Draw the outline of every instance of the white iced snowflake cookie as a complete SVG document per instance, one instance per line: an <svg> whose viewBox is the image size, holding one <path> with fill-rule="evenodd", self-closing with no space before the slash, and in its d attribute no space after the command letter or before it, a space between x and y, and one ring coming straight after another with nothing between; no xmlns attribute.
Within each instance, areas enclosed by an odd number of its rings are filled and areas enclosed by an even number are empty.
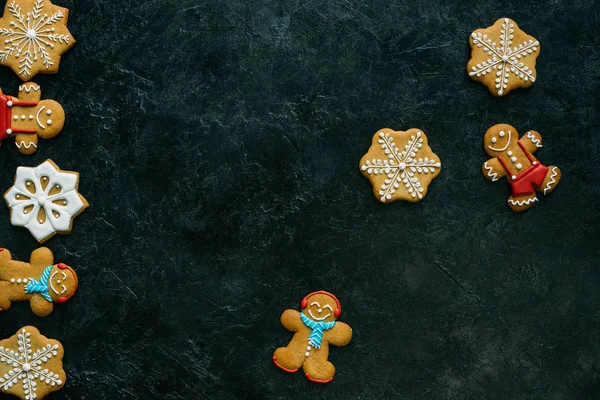
<svg viewBox="0 0 600 400"><path fill-rule="evenodd" d="M474 80L481 82L486 85L492 94L496 96L504 96L512 90L518 88L531 86L537 78L535 66L540 50L540 43L533 37L528 35L520 29L514 21L508 18L501 18L488 28L478 29L472 33L469 40L471 48L471 58L467 65L467 73Z"/></svg>
<svg viewBox="0 0 600 400"><path fill-rule="evenodd" d="M64 351L62 344L58 341L46 338L35 327L27 326L22 328L11 338L0 341L0 392L12 395L24 400L40 400L50 393L60 390L65 385L66 377L62 362Z"/></svg>
<svg viewBox="0 0 600 400"><path fill-rule="evenodd" d="M58 72L61 56L74 45L75 41L66 26L68 17L68 9L54 5L48 0L8 0L5 7L4 14L0 21L0 64L10 67L24 82L31 79L38 73L52 74Z"/></svg>
<svg viewBox="0 0 600 400"><path fill-rule="evenodd" d="M406 200L412 202L421 201L427 193L429 184L440 173L441 165L439 157L429 147L426 135L419 129L410 129L406 131L395 131L386 128L380 130L374 135L370 149L363 157L360 163L360 171L371 183L374 195L382 202L391 202L397 200Z"/></svg>
<svg viewBox="0 0 600 400"><path fill-rule="evenodd" d="M11 223L15 226L26 227L41 244L58 233L67 234L71 232L73 219L86 209L89 205L85 198L78 193L79 173L70 171L62 171L50 159L36 167L21 167L17 168L14 185L4 194L4 198L11 211Z"/></svg>

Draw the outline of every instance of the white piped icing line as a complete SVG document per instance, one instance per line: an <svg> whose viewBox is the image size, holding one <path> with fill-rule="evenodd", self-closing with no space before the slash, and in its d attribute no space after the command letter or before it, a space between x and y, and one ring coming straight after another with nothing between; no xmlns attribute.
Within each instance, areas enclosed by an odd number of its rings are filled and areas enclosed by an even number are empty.
<svg viewBox="0 0 600 400"><path fill-rule="evenodd" d="M552 189L552 184L556 183L556 181L554 178L559 174L556 172L558 168L553 166L551 174L550 179L544 189L544 195L546 195L547 191Z"/></svg>
<svg viewBox="0 0 600 400"><path fill-rule="evenodd" d="M489 58L473 67L469 74L471 77L475 76L479 77L495 71L496 77L495 82L498 96L502 96L507 87L511 72L517 77L525 81L536 82L532 70L519 60L539 50L539 42L535 40L526 41L511 49L514 30L514 24L510 22L508 18L505 18L501 27L501 33L499 39L500 47L486 35L479 32L473 32L471 35L473 42L478 48L482 48L483 52L488 54Z"/></svg>
<svg viewBox="0 0 600 400"><path fill-rule="evenodd" d="M38 398L37 393L37 389L43 385L50 387L62 386L64 382L60 378L59 373L65 372L53 371L47 364L53 358L58 356L59 345L40 342L37 349L32 348L31 334L27 330L27 328L22 328L20 332L17 336L18 340L15 349L0 347L0 363L8 365L8 371L4 376L0 376L0 389L5 392L17 385L22 385L22 389L25 395L24 399L31 400Z"/></svg>
<svg viewBox="0 0 600 400"><path fill-rule="evenodd" d="M37 145L36 144L32 142L28 143L23 142L25 141L17 142L15 140L15 144L20 150L23 146L26 149L33 147L37 149Z"/></svg>
<svg viewBox="0 0 600 400"><path fill-rule="evenodd" d="M22 5L13 0L6 6L6 10L16 20L10 22L6 28L0 28L0 36L7 38L3 40L5 47L0 50L0 62L4 63L11 57L17 58L19 62L19 75L31 77L34 64L41 62L43 69L49 70L54 65L53 56L50 52L57 46L68 45L71 40L70 34L58 34L54 26L66 17L61 9L52 13L52 6L48 0L35 0L32 5L24 2L23 6L29 10L24 12ZM50 9L44 8L48 4Z"/></svg>
<svg viewBox="0 0 600 400"><path fill-rule="evenodd" d="M33 90L34 91L38 91L40 90L40 86L36 84L28 83L30 84L24 84L19 86L19 91L26 91L24 92L29 93Z"/></svg>
<svg viewBox="0 0 600 400"><path fill-rule="evenodd" d="M539 148L543 147L540 140L535 137L531 132L527 132L526 137L533 143L534 143L537 148Z"/></svg>
<svg viewBox="0 0 600 400"><path fill-rule="evenodd" d="M526 200L521 200L523 201L509 199L508 202L513 205L519 206L528 205L534 202L538 201L537 197L533 197Z"/></svg>
<svg viewBox="0 0 600 400"><path fill-rule="evenodd" d="M39 242L58 232L66 232L70 230L73 218L86 207L77 190L79 178L77 174L59 170L48 160L36 167L17 167L14 186L5 193L4 197L11 211L11 221L13 225L27 228ZM50 195L50 191L57 186L60 192Z"/></svg>
<svg viewBox="0 0 600 400"><path fill-rule="evenodd" d="M47 128L40 122L40 121L39 117L42 112L45 108L45 106L42 106L38 111L38 113L36 115L36 120L39 126L43 129Z"/></svg>
<svg viewBox="0 0 600 400"><path fill-rule="evenodd" d="M508 131L508 136L506 145L502 148L496 148L489 145L488 148L494 151L501 152L507 149L510 144L511 140L511 131ZM503 131L500 131L500 136L503 137L505 136ZM492 142L495 143L494 138L492 138Z"/></svg>
<svg viewBox="0 0 600 400"><path fill-rule="evenodd" d="M493 168L488 166L487 161L484 164L484 168L488 171L487 174L492 180L494 182L498 180L497 175L498 174L493 172Z"/></svg>
<svg viewBox="0 0 600 400"><path fill-rule="evenodd" d="M378 143L388 156L389 160L385 160L373 159L372 161L368 160L360 167L361 171L365 171L370 175L386 174L387 178L379 191L380 201L385 202L391 199L393 195L400 186L404 185L410 195L414 198L422 199L424 190L421 183L415 175L434 173L436 168L441 168L441 163L427 157L421 158L417 158L417 154L423 146L423 133L419 131L415 135L411 135L410 139L402 152L398 149L389 133L379 132L379 138Z"/></svg>

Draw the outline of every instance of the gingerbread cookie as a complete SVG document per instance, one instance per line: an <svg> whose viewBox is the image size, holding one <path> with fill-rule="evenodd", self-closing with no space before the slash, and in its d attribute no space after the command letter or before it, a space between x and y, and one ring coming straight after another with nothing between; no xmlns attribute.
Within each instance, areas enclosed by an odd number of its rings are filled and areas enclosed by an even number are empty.
<svg viewBox="0 0 600 400"><path fill-rule="evenodd" d="M517 88L530 86L536 81L536 72L535 67L540 48L539 42L535 38L524 33L512 19L502 18L486 29L478 29L470 35L471 57L467 65L467 73L473 79L486 85L492 94L496 96L502 96Z"/></svg>
<svg viewBox="0 0 600 400"><path fill-rule="evenodd" d="M69 13L68 9L53 5L49 0L7 0L4 14L0 21L0 38L5 46L0 49L0 64L10 67L23 81L28 81L39 73L53 74L58 72L61 56L74 45L75 41L66 26Z"/></svg>
<svg viewBox="0 0 600 400"><path fill-rule="evenodd" d="M553 191L556 187L561 178L561 170L555 166L546 167L535 158L532 154L542 147L542 137L537 131L529 131L519 139L518 133L513 126L505 124L499 124L491 127L484 136L484 149L493 158L485 162L482 167L483 174L488 180L496 181L501 177L506 176L512 191L508 201L509 207L515 211L523 211L531 207L537 200L536 189L546 195Z"/></svg>
<svg viewBox="0 0 600 400"><path fill-rule="evenodd" d="M53 100L41 100L40 86L30 82L20 85L18 99L4 94L0 91L0 141L10 137L15 137L15 143L20 152L24 154L31 154L37 151L39 137L47 139L57 136L64 126L65 114L61 105Z"/></svg>
<svg viewBox="0 0 600 400"><path fill-rule="evenodd" d="M414 203L422 200L427 193L429 184L440 173L441 165L439 157L429 148L427 136L419 129L410 129L406 131L395 131L386 128L377 132L372 140L372 144L369 150L360 161L360 171L371 183L374 195L382 202L391 202L397 200L406 200Z"/></svg>
<svg viewBox="0 0 600 400"><path fill-rule="evenodd" d="M47 316L53 311L54 303L66 303L75 293L78 286L78 278L72 268L62 263L54 264L54 256L48 248L41 247L32 252L29 263L13 260L10 251L0 248L0 311L9 310L13 301L29 301L32 312L41 317Z"/></svg>
<svg viewBox="0 0 600 400"><path fill-rule="evenodd" d="M313 382L324 383L332 382L335 372L335 366L328 361L329 351L329 345L344 346L348 344L352 337L352 330L347 324L337 321L341 313L341 304L333 294L323 291L318 291L307 295L302 301L300 305L302 312L290 309L284 311L280 319L282 324L287 330L295 332L290 342L286 347L278 348L272 358L276 366L287 372L293 373L302 367L306 377Z"/></svg>
<svg viewBox="0 0 600 400"><path fill-rule="evenodd" d="M79 176L77 172L60 170L51 160L48 160L36 167L17 167L14 186L5 192L4 198L11 211L11 223L15 226L26 227L41 244L58 233L67 234L71 232L73 219L86 209L89 205L85 198L78 192Z"/></svg>
<svg viewBox="0 0 600 400"><path fill-rule="evenodd" d="M0 341L0 392L12 395L24 400L40 400L49 394L61 390L66 381L66 375L62 363L64 352L62 344L55 340L46 338L35 327L27 326L22 328L11 338Z"/></svg>

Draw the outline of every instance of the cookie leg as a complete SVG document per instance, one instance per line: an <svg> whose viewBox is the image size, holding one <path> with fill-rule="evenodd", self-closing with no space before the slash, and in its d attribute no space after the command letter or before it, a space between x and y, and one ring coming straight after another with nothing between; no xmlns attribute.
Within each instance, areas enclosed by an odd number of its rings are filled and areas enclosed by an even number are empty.
<svg viewBox="0 0 600 400"><path fill-rule="evenodd" d="M509 206L513 211L520 212L526 210L534 205L534 203L538 201L536 194L532 193L533 194L518 196L513 196L509 197L508 202Z"/></svg>
<svg viewBox="0 0 600 400"><path fill-rule="evenodd" d="M15 144L19 151L23 154L32 154L37 151L38 141L38 135L34 133L18 133L15 138Z"/></svg>
<svg viewBox="0 0 600 400"><path fill-rule="evenodd" d="M272 359L276 366L283 370L287 372L294 373L301 367L304 362L305 358L304 353L298 349L287 347L277 348L275 352Z"/></svg>
<svg viewBox="0 0 600 400"><path fill-rule="evenodd" d="M332 363L327 360L326 355L320 356L317 351L312 353L306 360L303 366L303 370L305 373L306 378L314 382L321 383L328 383L332 381L335 374L335 367Z"/></svg>
<svg viewBox="0 0 600 400"><path fill-rule="evenodd" d="M550 166L545 178L540 188L544 195L548 194L554 190L558 184L561 178L561 172L559 168L555 166Z"/></svg>

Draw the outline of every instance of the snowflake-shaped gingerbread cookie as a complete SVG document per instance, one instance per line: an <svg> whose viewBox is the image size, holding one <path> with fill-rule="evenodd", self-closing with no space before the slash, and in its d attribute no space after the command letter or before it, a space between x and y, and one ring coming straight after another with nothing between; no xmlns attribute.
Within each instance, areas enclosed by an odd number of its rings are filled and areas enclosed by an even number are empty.
<svg viewBox="0 0 600 400"><path fill-rule="evenodd" d="M490 27L474 31L470 36L471 58L467 65L467 72L471 78L486 85L492 94L496 96L502 96L517 88L530 86L536 81L536 60L540 51L540 43L533 37L528 35L520 29L514 21L508 18L501 18Z"/></svg>
<svg viewBox="0 0 600 400"><path fill-rule="evenodd" d="M60 170L50 159L36 167L21 167L17 168L14 185L4 195L5 200L11 211L11 223L15 226L26 227L41 244L57 233L67 234L71 232L73 219L86 209L89 205L85 198L78 192L79 176L77 172Z"/></svg>
<svg viewBox="0 0 600 400"><path fill-rule="evenodd" d="M440 172L441 165L440 160L428 145L427 136L420 129L411 129L405 132L388 129L382 129L373 136L372 144L369 150L362 159L360 163L360 169L363 175L368 178L372 185L375 196L382 202L391 202L397 200L406 200L412 202L417 202L423 199L427 192L429 184Z"/></svg>
<svg viewBox="0 0 600 400"><path fill-rule="evenodd" d="M58 71L61 56L74 45L75 41L66 26L68 17L68 9L53 5L49 0L8 0L3 16L0 20L0 39L2 43L0 47L0 64L10 67L23 81L29 81L38 73L52 74Z"/></svg>
<svg viewBox="0 0 600 400"><path fill-rule="evenodd" d="M60 390L66 381L66 375L62 363L64 352L62 345L58 341L46 338L34 327L28 326L23 328L11 338L0 341L0 392L16 396L23 400L41 399L50 393Z"/></svg>

